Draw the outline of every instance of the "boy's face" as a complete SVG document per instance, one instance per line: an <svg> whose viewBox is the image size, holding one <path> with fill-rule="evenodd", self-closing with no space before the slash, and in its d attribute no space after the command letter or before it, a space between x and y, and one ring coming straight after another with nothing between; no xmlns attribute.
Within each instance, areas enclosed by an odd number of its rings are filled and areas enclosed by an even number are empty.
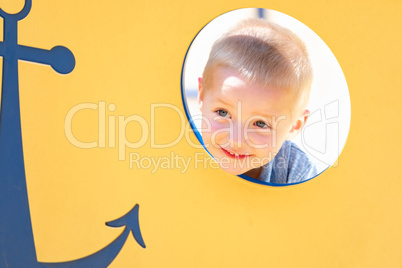
<svg viewBox="0 0 402 268"><path fill-rule="evenodd" d="M277 153L286 139L293 138L302 128L308 116L308 110L292 121L291 115L293 102L288 93L270 87L248 82L236 72L228 68L214 68L213 76L207 88L203 88L202 78L199 79L199 104L203 117L201 134L206 148L217 161L222 169L229 173L237 175L245 173L252 177L257 178L263 165L267 164Z"/></svg>

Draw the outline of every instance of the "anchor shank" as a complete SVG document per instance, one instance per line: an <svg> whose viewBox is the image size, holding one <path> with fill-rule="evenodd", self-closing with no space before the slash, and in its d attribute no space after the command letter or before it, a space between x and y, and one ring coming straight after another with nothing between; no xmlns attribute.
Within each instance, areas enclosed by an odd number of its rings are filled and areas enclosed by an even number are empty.
<svg viewBox="0 0 402 268"><path fill-rule="evenodd" d="M8 18L3 20L4 22L4 44L8 47L14 47L17 45L18 41L17 24L19 22L13 18L9 18L8 16Z"/></svg>
<svg viewBox="0 0 402 268"><path fill-rule="evenodd" d="M3 73L1 107L0 116L0 253L2 257L2 262L7 264L11 267L24 267L24 263L36 263L36 255L31 224L26 182L23 153L21 127L18 82L18 62L16 53L17 39L17 20L8 19L4 21L4 40L3 45L5 53L3 56Z"/></svg>

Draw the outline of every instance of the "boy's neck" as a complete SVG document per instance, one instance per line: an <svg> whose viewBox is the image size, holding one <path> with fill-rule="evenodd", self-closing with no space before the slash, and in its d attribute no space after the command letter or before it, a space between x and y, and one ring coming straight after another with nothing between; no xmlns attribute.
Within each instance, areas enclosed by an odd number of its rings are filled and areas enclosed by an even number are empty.
<svg viewBox="0 0 402 268"><path fill-rule="evenodd" d="M259 168L252 169L248 171L245 173L243 174L245 175L255 179L258 179L261 173L262 169L262 167L257 167Z"/></svg>

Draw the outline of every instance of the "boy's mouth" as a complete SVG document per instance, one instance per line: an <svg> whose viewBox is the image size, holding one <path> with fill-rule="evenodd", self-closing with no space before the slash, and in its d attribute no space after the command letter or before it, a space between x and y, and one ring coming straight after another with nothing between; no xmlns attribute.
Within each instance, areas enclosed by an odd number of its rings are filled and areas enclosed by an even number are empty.
<svg viewBox="0 0 402 268"><path fill-rule="evenodd" d="M220 147L225 154L229 157L235 159L243 159L243 158L251 156L251 154L247 153L243 153L233 152L229 150L225 149L221 147Z"/></svg>

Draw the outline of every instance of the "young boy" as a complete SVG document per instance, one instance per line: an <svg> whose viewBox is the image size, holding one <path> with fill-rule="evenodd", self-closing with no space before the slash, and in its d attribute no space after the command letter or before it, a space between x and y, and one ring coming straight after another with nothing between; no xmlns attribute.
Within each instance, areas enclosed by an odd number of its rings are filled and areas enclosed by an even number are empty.
<svg viewBox="0 0 402 268"><path fill-rule="evenodd" d="M309 179L316 175L316 171L311 161L295 144L289 141L301 131L310 113L306 108L309 98L312 79L312 69L305 46L301 40L290 31L279 26L260 19L251 19L242 22L214 43L202 77L199 81L198 101L203 117L201 133L205 147L225 171L235 175L244 174L252 178L267 182L282 184L298 182Z"/></svg>

